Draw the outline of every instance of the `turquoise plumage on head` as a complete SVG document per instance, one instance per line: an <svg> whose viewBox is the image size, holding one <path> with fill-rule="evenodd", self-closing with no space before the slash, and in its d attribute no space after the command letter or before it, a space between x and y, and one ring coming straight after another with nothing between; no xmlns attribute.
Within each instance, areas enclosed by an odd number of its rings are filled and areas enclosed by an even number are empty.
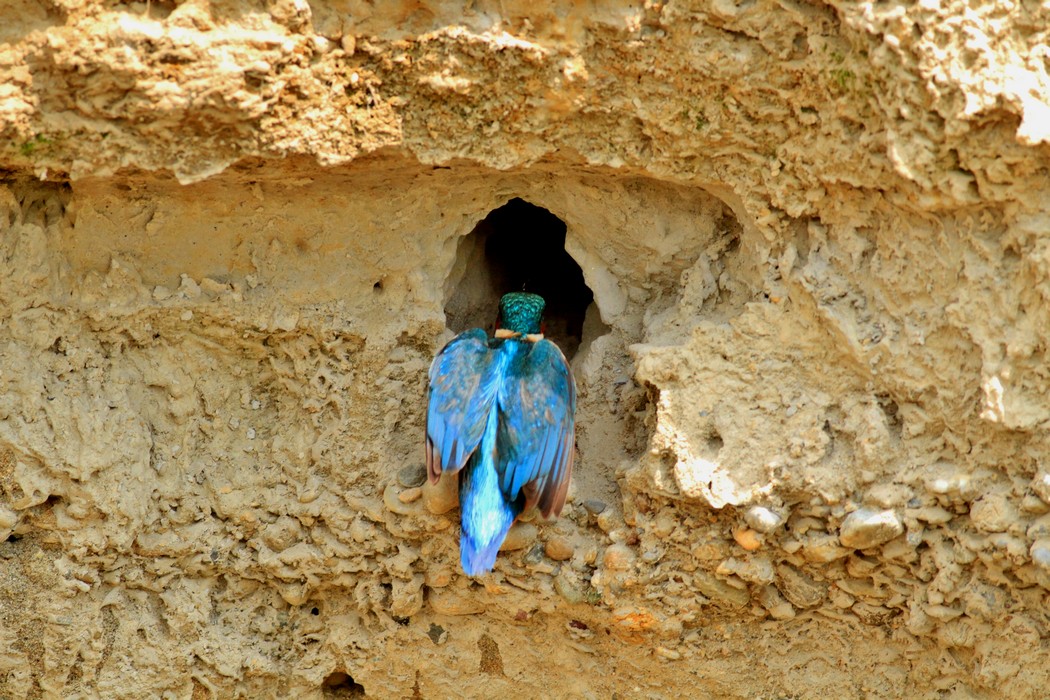
<svg viewBox="0 0 1050 700"><path fill-rule="evenodd" d="M541 334L542 317L545 306L545 301L540 295L522 292L505 294L499 302L499 320L498 327L514 332L525 334Z"/></svg>
<svg viewBox="0 0 1050 700"><path fill-rule="evenodd" d="M461 561L464 571L471 576L492 571L497 553L516 517L535 504L546 518L561 513L571 476L574 453L575 382L563 354L554 343L541 337L541 323L545 302L541 296L524 292L505 294L500 301L498 330L492 339L482 329L472 329L456 336L436 355L429 372L426 449L429 479L435 483L443 472L458 472L461 513Z"/></svg>

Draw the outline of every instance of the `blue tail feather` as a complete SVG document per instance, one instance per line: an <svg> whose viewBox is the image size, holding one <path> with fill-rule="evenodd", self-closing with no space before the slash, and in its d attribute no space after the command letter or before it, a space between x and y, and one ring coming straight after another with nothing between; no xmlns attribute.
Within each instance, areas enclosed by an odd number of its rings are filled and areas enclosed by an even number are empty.
<svg viewBox="0 0 1050 700"><path fill-rule="evenodd" d="M492 571L499 550L513 522L522 511L521 498L509 503L499 487L499 479L494 462L494 451L496 419L494 414L489 420L479 448L470 458L460 477L461 535L461 564L468 575L475 576Z"/></svg>

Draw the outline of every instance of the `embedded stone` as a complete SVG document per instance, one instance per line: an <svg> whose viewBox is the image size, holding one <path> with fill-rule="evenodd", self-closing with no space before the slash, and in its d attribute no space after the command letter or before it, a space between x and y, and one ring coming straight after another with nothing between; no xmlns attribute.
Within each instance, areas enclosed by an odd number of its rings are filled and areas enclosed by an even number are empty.
<svg viewBox="0 0 1050 700"><path fill-rule="evenodd" d="M1030 493L1026 493L1023 498L1020 507L1023 512L1038 515L1042 515L1050 512L1050 505L1035 494Z"/></svg>
<svg viewBox="0 0 1050 700"><path fill-rule="evenodd" d="M458 480L455 475L446 475L435 484L425 481L422 487L422 498L425 508L434 515L441 515L450 511L458 505Z"/></svg>
<svg viewBox="0 0 1050 700"><path fill-rule="evenodd" d="M410 580L393 579L391 586L391 612L395 617L407 618L419 612L422 608L424 599L423 594L424 574L415 574Z"/></svg>
<svg viewBox="0 0 1050 700"><path fill-rule="evenodd" d="M816 581L806 574L786 564L782 564L776 567L778 582L778 588L788 600L796 606L802 608L814 607L823 601L827 593L827 587L825 583Z"/></svg>
<svg viewBox="0 0 1050 700"><path fill-rule="evenodd" d="M860 508L847 516L840 527L839 540L843 546L855 549L866 549L883 544L901 535L904 531L904 526L896 512L892 510L878 510L870 508Z"/></svg>
<svg viewBox="0 0 1050 700"><path fill-rule="evenodd" d="M1030 555L1034 564L1041 569L1045 571L1050 571L1050 538L1042 538L1034 542L1029 550Z"/></svg>
<svg viewBox="0 0 1050 700"><path fill-rule="evenodd" d="M1031 490L1036 494L1045 502L1050 503L1050 473L1044 468L1040 468L1034 477L1030 485Z"/></svg>
<svg viewBox="0 0 1050 700"><path fill-rule="evenodd" d="M524 549L531 545L536 539L538 532L536 526L529 523L519 523L512 526L505 539L499 549L500 552L515 551Z"/></svg>
<svg viewBox="0 0 1050 700"><path fill-rule="evenodd" d="M703 595L713 600L724 603L736 608L744 607L750 600L750 593L745 589L737 588L724 581L720 580L712 575L701 570L694 573L694 584Z"/></svg>
<svg viewBox="0 0 1050 700"><path fill-rule="evenodd" d="M1004 532L1014 523L1018 520L1019 515L1017 509L1005 495L999 494L989 494L982 497L971 506L970 517L975 527L984 532Z"/></svg>
<svg viewBox="0 0 1050 700"><path fill-rule="evenodd" d="M595 499L588 499L583 502L583 506L591 515L597 515L603 512L608 507L603 501Z"/></svg>
<svg viewBox="0 0 1050 700"><path fill-rule="evenodd" d="M427 470L424 464L419 463L404 468L399 471L397 477L397 481L401 486L406 488L421 487L427 481Z"/></svg>
<svg viewBox="0 0 1050 700"><path fill-rule="evenodd" d="M775 579L774 567L768 558L760 556L745 560L741 560L731 557L720 563L716 570L717 574L724 576L735 575L748 582L759 584L769 584Z"/></svg>
<svg viewBox="0 0 1050 700"><path fill-rule="evenodd" d="M605 568L616 571L628 570L635 560L635 554L626 544L613 544L606 548L602 558L602 563Z"/></svg>
<svg viewBox="0 0 1050 700"><path fill-rule="evenodd" d="M572 604L580 603L586 601L586 593L583 588L582 584L571 577L566 575L564 568L561 574L555 577L553 583L555 591L565 600Z"/></svg>
<svg viewBox="0 0 1050 700"><path fill-rule="evenodd" d="M911 513L916 520L928 523L934 525L940 525L945 524L951 520L954 516L951 512L939 506L927 506L916 509Z"/></svg>
<svg viewBox="0 0 1050 700"><path fill-rule="evenodd" d="M555 561L565 561L572 557L574 549L571 542L567 538L556 536L548 540L545 544L544 550L547 557Z"/></svg>
<svg viewBox="0 0 1050 700"><path fill-rule="evenodd" d="M765 585L758 589L755 597L758 603L769 613L770 617L776 620L789 620L795 617L796 613L792 605L786 601L775 586L771 585Z"/></svg>
<svg viewBox="0 0 1050 700"><path fill-rule="evenodd" d="M1026 533L1029 539L1034 540L1045 538L1050 538L1050 515L1044 515L1034 520L1029 526Z"/></svg>
<svg viewBox="0 0 1050 700"><path fill-rule="evenodd" d="M733 531L734 540L744 549L748 551L754 551L758 549L762 546L763 542L762 536L754 530L749 528L738 528Z"/></svg>
<svg viewBox="0 0 1050 700"><path fill-rule="evenodd" d="M826 563L849 555L852 550L838 545L839 540L833 535L825 534L806 537L801 550L802 555L807 561L815 563Z"/></svg>
<svg viewBox="0 0 1050 700"><path fill-rule="evenodd" d="M762 533L767 533L771 532L779 527L784 523L785 519L781 514L765 506L752 506L744 513L744 518L748 525L755 530Z"/></svg>

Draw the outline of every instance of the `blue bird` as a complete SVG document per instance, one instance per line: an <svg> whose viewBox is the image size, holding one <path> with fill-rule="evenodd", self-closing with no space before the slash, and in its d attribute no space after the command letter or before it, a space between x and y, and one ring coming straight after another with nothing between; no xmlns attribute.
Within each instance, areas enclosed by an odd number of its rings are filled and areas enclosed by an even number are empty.
<svg viewBox="0 0 1050 700"><path fill-rule="evenodd" d="M541 323L545 300L532 293L510 293L501 297L496 335L490 339L482 329L471 329L456 336L438 352L430 368L426 436L426 461L430 482L435 483L443 472L459 473L459 496L461 511L461 564L467 575L476 576L492 570L499 549L516 517L535 504L545 517L561 514L570 481L574 455L575 382L561 349L542 336Z"/></svg>

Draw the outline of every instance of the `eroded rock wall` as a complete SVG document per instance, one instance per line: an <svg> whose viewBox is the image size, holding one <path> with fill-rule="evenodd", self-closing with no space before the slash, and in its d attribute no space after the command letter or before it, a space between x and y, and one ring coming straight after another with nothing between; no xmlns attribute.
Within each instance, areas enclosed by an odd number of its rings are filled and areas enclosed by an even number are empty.
<svg viewBox="0 0 1050 700"><path fill-rule="evenodd" d="M1005 3L558 3L185 2L137 4L12 1L1 10L0 113L5 173L0 208L0 694L13 697L281 696L488 697L537 686L561 697L1036 697L1049 682L1046 601L1050 580L1048 304L1046 8ZM594 296L572 361L580 389L577 474L561 520L520 524L492 576L474 582L458 572L457 511L446 511L447 488L419 487L426 366L444 340L450 294L473 300L462 242L489 213L516 197L548 210L566 224L565 246Z"/></svg>

